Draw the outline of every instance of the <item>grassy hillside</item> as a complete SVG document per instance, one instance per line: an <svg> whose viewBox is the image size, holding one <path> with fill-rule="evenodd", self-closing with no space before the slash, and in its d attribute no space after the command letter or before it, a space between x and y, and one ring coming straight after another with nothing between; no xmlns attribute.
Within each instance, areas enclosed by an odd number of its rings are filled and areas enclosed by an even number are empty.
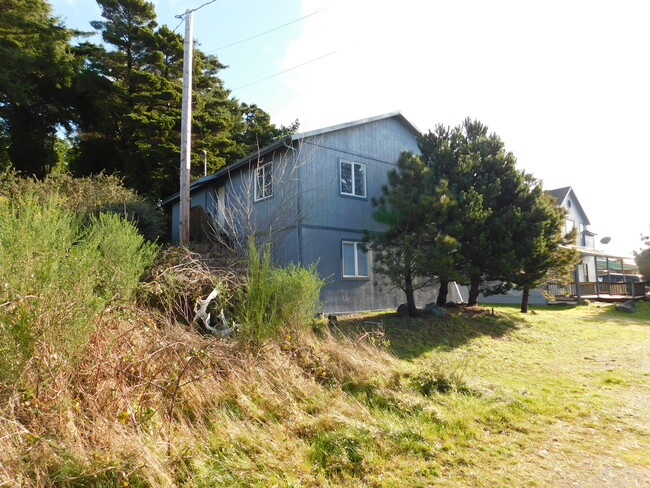
<svg viewBox="0 0 650 488"><path fill-rule="evenodd" d="M201 336L181 326L161 325L156 317L130 306L101 317L81 362L64 377L53 368L49 375L34 380L35 390L14 391L3 407L0 435L0 479L8 485L61 486L388 486L461 486L565 486L593 478L592 486L604 486L602 476L643 476L650 468L648 411L650 366L647 353L650 342L650 311L645 303L638 315L621 315L599 306L537 310L525 318L511 309L498 308L494 316L488 311L460 312L443 320L408 320L388 314L356 317L340 323L345 335L326 330L270 341L253 350L222 340ZM362 322L383 322L382 330Z"/></svg>
<svg viewBox="0 0 650 488"><path fill-rule="evenodd" d="M529 316L510 308L451 309L446 318L407 319L389 313L341 318L335 330L312 318L320 281L309 268L272 268L268 252L254 252L242 263L222 252L197 254L181 248L160 249L144 240L133 224L114 213L103 213L105 180L75 182L63 179L57 189L11 180L0 185L0 486L57 487L367 487L643 486L650 484L650 307L644 302L636 314L621 314L608 305L535 309ZM195 302L218 288L216 314L221 308L244 325L232 340L203 335L193 320ZM117 188L106 193L118 208L121 194ZM123 216L137 220L124 206Z"/></svg>

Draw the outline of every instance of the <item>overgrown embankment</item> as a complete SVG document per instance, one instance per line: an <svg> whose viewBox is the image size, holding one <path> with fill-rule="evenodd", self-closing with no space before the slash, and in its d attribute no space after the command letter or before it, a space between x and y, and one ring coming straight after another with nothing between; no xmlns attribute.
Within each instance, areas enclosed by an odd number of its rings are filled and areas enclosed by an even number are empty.
<svg viewBox="0 0 650 488"><path fill-rule="evenodd" d="M311 318L318 279L308 269L273 269L267 252L256 252L243 262L234 262L223 253L198 255L175 247L159 253L151 267L152 249L126 221L110 215L78 214L57 198L0 198L2 281L0 308L2 379L0 386L0 486L211 486L380 486L564 486L587 478L596 487L604 476L640 481L650 462L648 420L642 408L627 408L650 397L647 351L650 346L650 311L644 303L636 315L621 316L607 307L540 309L525 317L508 308L454 310L445 318L404 319L391 314L342 318L336 331ZM206 335L192 322L195 302L216 288L220 291L211 312L242 323L241 335L227 339Z"/></svg>

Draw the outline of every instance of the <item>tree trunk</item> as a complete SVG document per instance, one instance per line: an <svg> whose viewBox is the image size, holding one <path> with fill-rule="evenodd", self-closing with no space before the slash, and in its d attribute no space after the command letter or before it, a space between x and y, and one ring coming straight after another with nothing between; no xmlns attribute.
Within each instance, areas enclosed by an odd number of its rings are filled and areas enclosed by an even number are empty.
<svg viewBox="0 0 650 488"><path fill-rule="evenodd" d="M405 291L407 303L408 311L410 317L417 317L417 309L415 304L414 295L413 284L411 276L407 276L405 283Z"/></svg>
<svg viewBox="0 0 650 488"><path fill-rule="evenodd" d="M468 306L476 306L478 303L479 288L480 282L480 277L472 277L470 286L468 302Z"/></svg>
<svg viewBox="0 0 650 488"><path fill-rule="evenodd" d="M521 313L528 313L529 290L529 288L528 287L524 287L523 290L522 294L521 309Z"/></svg>
<svg viewBox="0 0 650 488"><path fill-rule="evenodd" d="M445 279L440 279L440 285L436 303L438 306L443 307L447 303L447 299L449 287L449 280Z"/></svg>

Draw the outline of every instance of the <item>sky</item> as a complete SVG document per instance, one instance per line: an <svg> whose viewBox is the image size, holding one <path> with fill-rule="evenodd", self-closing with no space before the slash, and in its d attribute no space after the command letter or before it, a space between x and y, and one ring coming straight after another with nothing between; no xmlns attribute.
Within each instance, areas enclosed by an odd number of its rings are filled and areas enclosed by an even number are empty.
<svg viewBox="0 0 650 488"><path fill-rule="evenodd" d="M502 138L507 148L517 157L518 166L542 180L545 189L572 186L598 237L611 237L610 244L597 246L607 252L628 255L641 248L640 234L650 234L650 67L649 60L650 40L650 3L645 0L547 0L539 3L514 0L281 0L216 0L194 12L194 38L201 50L217 55L228 68L219 74L237 99L256 104L271 114L273 122L286 125L297 119L305 131L399 110L423 132L440 125L457 126L467 117L479 120ZM50 0L54 13L69 27L91 30L88 21L101 18L95 0ZM155 0L158 22L185 32L175 15L200 6L210 0ZM244 42L238 42L285 24L290 24Z"/></svg>

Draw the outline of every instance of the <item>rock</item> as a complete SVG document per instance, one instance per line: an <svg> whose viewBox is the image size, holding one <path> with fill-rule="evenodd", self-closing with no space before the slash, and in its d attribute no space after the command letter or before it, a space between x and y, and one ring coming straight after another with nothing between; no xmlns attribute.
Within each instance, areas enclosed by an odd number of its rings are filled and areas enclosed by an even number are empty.
<svg viewBox="0 0 650 488"><path fill-rule="evenodd" d="M434 302L433 302L426 304L425 309L426 313L433 315L437 317L444 317L446 314L446 312Z"/></svg>
<svg viewBox="0 0 650 488"><path fill-rule="evenodd" d="M398 306L397 310L397 314L401 316L407 316L409 315L408 306L407 304L402 304Z"/></svg>
<svg viewBox="0 0 650 488"><path fill-rule="evenodd" d="M628 313L632 313L636 312L636 305L634 301L630 300L624 302L615 304L615 307L617 311L627 312Z"/></svg>
<svg viewBox="0 0 650 488"><path fill-rule="evenodd" d="M328 324L328 325L333 326L337 326L337 321L338 323L337 316L335 315L331 314L327 316Z"/></svg>

